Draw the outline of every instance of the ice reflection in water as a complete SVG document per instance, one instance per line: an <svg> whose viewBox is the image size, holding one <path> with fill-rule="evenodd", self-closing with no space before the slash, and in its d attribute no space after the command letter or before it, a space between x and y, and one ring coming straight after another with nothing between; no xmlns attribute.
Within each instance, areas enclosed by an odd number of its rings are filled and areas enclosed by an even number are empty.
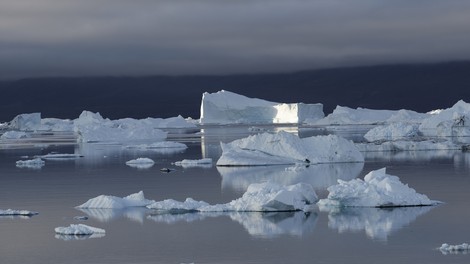
<svg viewBox="0 0 470 264"><path fill-rule="evenodd" d="M142 224L147 214L149 214L151 210L144 207L129 207L122 209L100 209L80 208L76 208L90 217L101 222L109 222L121 218L126 218L134 222Z"/></svg>
<svg viewBox="0 0 470 264"><path fill-rule="evenodd" d="M329 228L338 230L339 233L350 232L359 232L364 231L368 237L375 240L386 241L391 234L410 224L420 216L428 212L436 206L422 206L420 207L381 208L352 207L334 208L320 208L320 212L328 212Z"/></svg>
<svg viewBox="0 0 470 264"><path fill-rule="evenodd" d="M86 235L70 235L56 234L54 238L66 241L71 241L84 240L92 238L101 238L105 236L105 234L101 233L94 233L96 234Z"/></svg>
<svg viewBox="0 0 470 264"><path fill-rule="evenodd" d="M293 185L301 182L311 184L315 190L324 190L328 187L337 183L337 179L346 180L350 180L356 178L362 170L364 165L363 163L337 163L333 164L320 164L307 166L263 166L241 167L216 167L222 177L222 189L227 188L231 188L240 191L245 191L250 184L270 181L282 185Z"/></svg>

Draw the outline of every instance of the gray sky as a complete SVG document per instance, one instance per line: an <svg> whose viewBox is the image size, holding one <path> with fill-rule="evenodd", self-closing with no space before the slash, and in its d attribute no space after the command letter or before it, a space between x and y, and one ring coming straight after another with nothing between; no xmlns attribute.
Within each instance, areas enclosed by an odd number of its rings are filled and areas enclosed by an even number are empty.
<svg viewBox="0 0 470 264"><path fill-rule="evenodd" d="M470 1L459 0L225 0L16 0L0 0L0 78L39 76L124 75L171 74L214 74L280 72L330 67L410 62L433 62L470 59Z"/></svg>

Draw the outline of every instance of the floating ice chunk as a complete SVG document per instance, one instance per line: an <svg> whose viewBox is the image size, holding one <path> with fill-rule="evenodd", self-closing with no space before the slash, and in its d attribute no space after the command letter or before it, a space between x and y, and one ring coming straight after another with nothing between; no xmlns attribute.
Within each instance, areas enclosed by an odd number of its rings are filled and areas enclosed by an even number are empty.
<svg viewBox="0 0 470 264"><path fill-rule="evenodd" d="M22 131L15 131L11 130L13 131L8 131L1 135L0 138L2 140L8 140L17 139L28 138L29 136L26 132Z"/></svg>
<svg viewBox="0 0 470 264"><path fill-rule="evenodd" d="M179 202L171 199L157 202L146 207L152 209L156 209L162 211L190 211L213 212L242 211L246 212L251 211L292 211L307 210L310 204L315 203L318 199L316 194L311 185L301 183L284 187L273 183L261 183L257 184L251 184L248 189L242 197L226 204L209 205L208 203L201 201L196 201L190 197L183 202Z"/></svg>
<svg viewBox="0 0 470 264"><path fill-rule="evenodd" d="M136 159L130 160L126 162L126 165L140 169L146 169L151 168L154 164L155 163L152 159L148 158L138 158Z"/></svg>
<svg viewBox="0 0 470 264"><path fill-rule="evenodd" d="M356 145L361 152L386 152L409 151L417 151L440 150L462 150L462 146L456 144L450 141L444 140L435 139L431 140L415 141L405 140L401 140L391 141L379 143L357 143Z"/></svg>
<svg viewBox="0 0 470 264"><path fill-rule="evenodd" d="M250 98L227 91L222 90L215 93L204 93L202 97L200 122L205 124L212 123L226 124L233 123L301 123L307 118L317 120L324 116L322 104L305 104L301 103L287 104L282 104L255 98Z"/></svg>
<svg viewBox="0 0 470 264"><path fill-rule="evenodd" d="M469 252L470 250L470 246L468 243L464 243L459 245L450 245L446 243L443 243L439 249L441 252L441 253L445 255L450 254L456 254L463 253L465 254Z"/></svg>
<svg viewBox="0 0 470 264"><path fill-rule="evenodd" d="M147 140L160 141L166 140L167 133L155 128L153 124L146 124L144 121L132 119L126 119L114 122L108 119L104 119L99 113L92 113L87 111L83 111L79 118L74 121L74 130L78 135L78 142L116 142L120 143L123 142Z"/></svg>
<svg viewBox="0 0 470 264"><path fill-rule="evenodd" d="M348 108L350 107L337 106L332 113L325 117L313 123L320 125L333 125L356 124L372 124L385 123L385 121L389 119L396 114L397 114L397 110L377 110L362 108L360 107L356 109Z"/></svg>
<svg viewBox="0 0 470 264"><path fill-rule="evenodd" d="M470 105L462 100L460 100L450 108L440 111L436 114L431 115L431 116L423 121L419 128L420 132L427 136L442 136L446 137L451 136L470 136Z"/></svg>
<svg viewBox="0 0 470 264"><path fill-rule="evenodd" d="M74 130L74 123L73 121L68 119L48 118L44 118L42 119L41 120L41 126L37 129L40 130L46 131L63 132L73 132Z"/></svg>
<svg viewBox="0 0 470 264"><path fill-rule="evenodd" d="M187 145L182 143L169 141L160 141L162 142L157 142L149 144L129 145L125 146L124 148L130 149L149 150L157 149L170 148L177 148L186 149L187 147Z"/></svg>
<svg viewBox="0 0 470 264"><path fill-rule="evenodd" d="M378 126L368 131L364 136L365 139L370 142L379 141L387 141L407 139L412 139L417 137L419 133L419 124L412 124L400 122L396 122L386 126Z"/></svg>
<svg viewBox="0 0 470 264"><path fill-rule="evenodd" d="M20 168L30 168L37 169L42 167L45 166L45 161L44 161L40 158L34 158L36 159L28 160L22 160L16 161L16 166Z"/></svg>
<svg viewBox="0 0 470 264"><path fill-rule="evenodd" d="M100 208L117 209L121 209L129 207L144 207L151 204L156 201L145 199L143 191L138 192L123 198L118 197L114 196L103 195L90 199L82 205L77 206L77 208Z"/></svg>
<svg viewBox="0 0 470 264"><path fill-rule="evenodd" d="M32 211L24 210L15 210L11 209L3 210L0 209L0 216L31 216L39 214L40 213Z"/></svg>
<svg viewBox="0 0 470 264"><path fill-rule="evenodd" d="M103 229L97 228L82 224L72 224L68 227L59 227L55 228L55 232L56 234L65 235L86 235L101 234L105 234L105 230Z"/></svg>
<svg viewBox="0 0 470 264"><path fill-rule="evenodd" d="M210 158L204 158L202 159L198 159L194 160L188 159L183 159L185 160L175 162L174 165L178 166L182 166L183 168L200 167L212 167L212 159Z"/></svg>
<svg viewBox="0 0 470 264"><path fill-rule="evenodd" d="M440 202L431 200L425 195L417 193L415 190L402 183L397 176L385 174L387 169L383 168L378 170L372 171L364 177L364 180L358 179L347 181L338 180L338 184L328 188L329 194L326 199L322 199L317 203L321 206L352 207L391 207L414 206L436 205Z"/></svg>
<svg viewBox="0 0 470 264"><path fill-rule="evenodd" d="M78 159L83 157L83 155L77 154L58 153L50 153L48 154L39 156L40 158L48 160L67 160Z"/></svg>
<svg viewBox="0 0 470 264"><path fill-rule="evenodd" d="M282 131L276 134L265 133L251 136L225 144L221 143L223 153L217 162L217 166L243 166L295 164L298 163L312 164L329 163L354 162L363 162L364 158L355 145L350 141L334 135L309 137L302 139L293 134Z"/></svg>

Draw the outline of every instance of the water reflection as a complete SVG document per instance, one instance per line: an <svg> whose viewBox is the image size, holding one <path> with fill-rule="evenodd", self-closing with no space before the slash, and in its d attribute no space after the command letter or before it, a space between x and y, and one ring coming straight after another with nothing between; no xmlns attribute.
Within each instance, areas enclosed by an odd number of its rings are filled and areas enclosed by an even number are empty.
<svg viewBox="0 0 470 264"><path fill-rule="evenodd" d="M282 185L289 185L296 184L301 182L311 184L315 190L324 190L328 187L337 183L337 179L348 180L356 178L362 170L364 165L363 163L338 163L334 164L320 164L307 166L272 166L238 167L216 167L222 177L222 189L231 188L237 191L245 191L250 184L270 181Z"/></svg>
<svg viewBox="0 0 470 264"><path fill-rule="evenodd" d="M349 208L320 208L320 211L324 212L328 212L329 223L328 224L329 228L338 230L339 233L350 232L359 232L364 231L368 237L375 240L386 241L389 235L411 224L418 217L430 211L435 206L424 206L418 207L382 208L367 208L361 207Z"/></svg>
<svg viewBox="0 0 470 264"><path fill-rule="evenodd" d="M54 238L66 241L71 241L84 240L92 238L101 238L105 236L105 234L103 233L94 233L96 234L86 235L70 235L56 234Z"/></svg>
<svg viewBox="0 0 470 264"><path fill-rule="evenodd" d="M317 213L291 212L235 212L205 213L197 212L195 213L171 214L167 213L163 214L153 214L147 217L148 219L156 222L170 224L183 221L188 223L196 221L200 221L210 217L218 217L227 216L234 221L242 225L248 233L252 236L267 238L271 238L283 235L302 236L313 232L317 221Z"/></svg>
<svg viewBox="0 0 470 264"><path fill-rule="evenodd" d="M458 150L429 150L425 151L400 151L392 152L394 151L374 152L363 152L364 157L368 161L414 161L429 161L437 159L453 159L453 157L457 155L457 156L462 154L462 151Z"/></svg>
<svg viewBox="0 0 470 264"><path fill-rule="evenodd" d="M126 218L134 222L141 224L143 223L146 216L151 210L144 207L130 207L122 209L94 209L76 208L86 214L90 217L101 222L109 222L121 218Z"/></svg>

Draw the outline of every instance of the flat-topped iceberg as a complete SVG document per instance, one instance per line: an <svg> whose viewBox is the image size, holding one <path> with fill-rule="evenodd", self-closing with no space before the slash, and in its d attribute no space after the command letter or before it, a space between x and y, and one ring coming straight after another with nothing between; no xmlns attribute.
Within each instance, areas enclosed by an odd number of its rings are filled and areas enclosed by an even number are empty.
<svg viewBox="0 0 470 264"><path fill-rule="evenodd" d="M144 207L151 204L156 201L145 199L143 191L140 192L132 194L122 198L120 197L105 195L101 195L94 198L90 199L82 205L77 206L77 208L100 208L117 209L121 209L129 207Z"/></svg>
<svg viewBox="0 0 470 264"><path fill-rule="evenodd" d="M288 104L272 102L255 98L250 98L231 92L222 90L215 93L204 93L202 97L200 122L204 124L220 124L243 123L302 123L305 119L316 120L324 117L323 104L308 104L298 103Z"/></svg>
<svg viewBox="0 0 470 264"><path fill-rule="evenodd" d="M372 171L365 176L364 180L358 179L347 181L338 180L338 184L328 188L329 194L326 199L321 199L318 203L319 206L347 207L395 207L436 205L440 202L431 200L426 195L417 193L415 190L402 183L398 177L386 174L386 169L383 168L378 170Z"/></svg>
<svg viewBox="0 0 470 264"><path fill-rule="evenodd" d="M355 145L350 141L335 135L309 137L307 138L300 138L293 134L282 131L276 134L265 133L254 135L225 144L221 143L223 153L217 162L217 166L248 166L304 163L309 164L333 163L352 162L364 162L364 158Z"/></svg>
<svg viewBox="0 0 470 264"><path fill-rule="evenodd" d="M210 205L203 201L197 201L191 198L187 199L183 202L176 201L171 199L157 202L147 206L148 208L171 213L172 212L228 212L235 211L239 212L260 211L266 212L275 211L304 211L308 210L309 206L318 200L317 196L311 185L301 183L288 186L283 186L268 182L264 183L251 184L241 198L237 199L225 204Z"/></svg>
<svg viewBox="0 0 470 264"><path fill-rule="evenodd" d="M101 234L105 234L105 230L100 228L92 227L87 225L81 224L71 224L70 226L66 227L59 227L55 228L55 232L56 234L65 235L86 235Z"/></svg>

